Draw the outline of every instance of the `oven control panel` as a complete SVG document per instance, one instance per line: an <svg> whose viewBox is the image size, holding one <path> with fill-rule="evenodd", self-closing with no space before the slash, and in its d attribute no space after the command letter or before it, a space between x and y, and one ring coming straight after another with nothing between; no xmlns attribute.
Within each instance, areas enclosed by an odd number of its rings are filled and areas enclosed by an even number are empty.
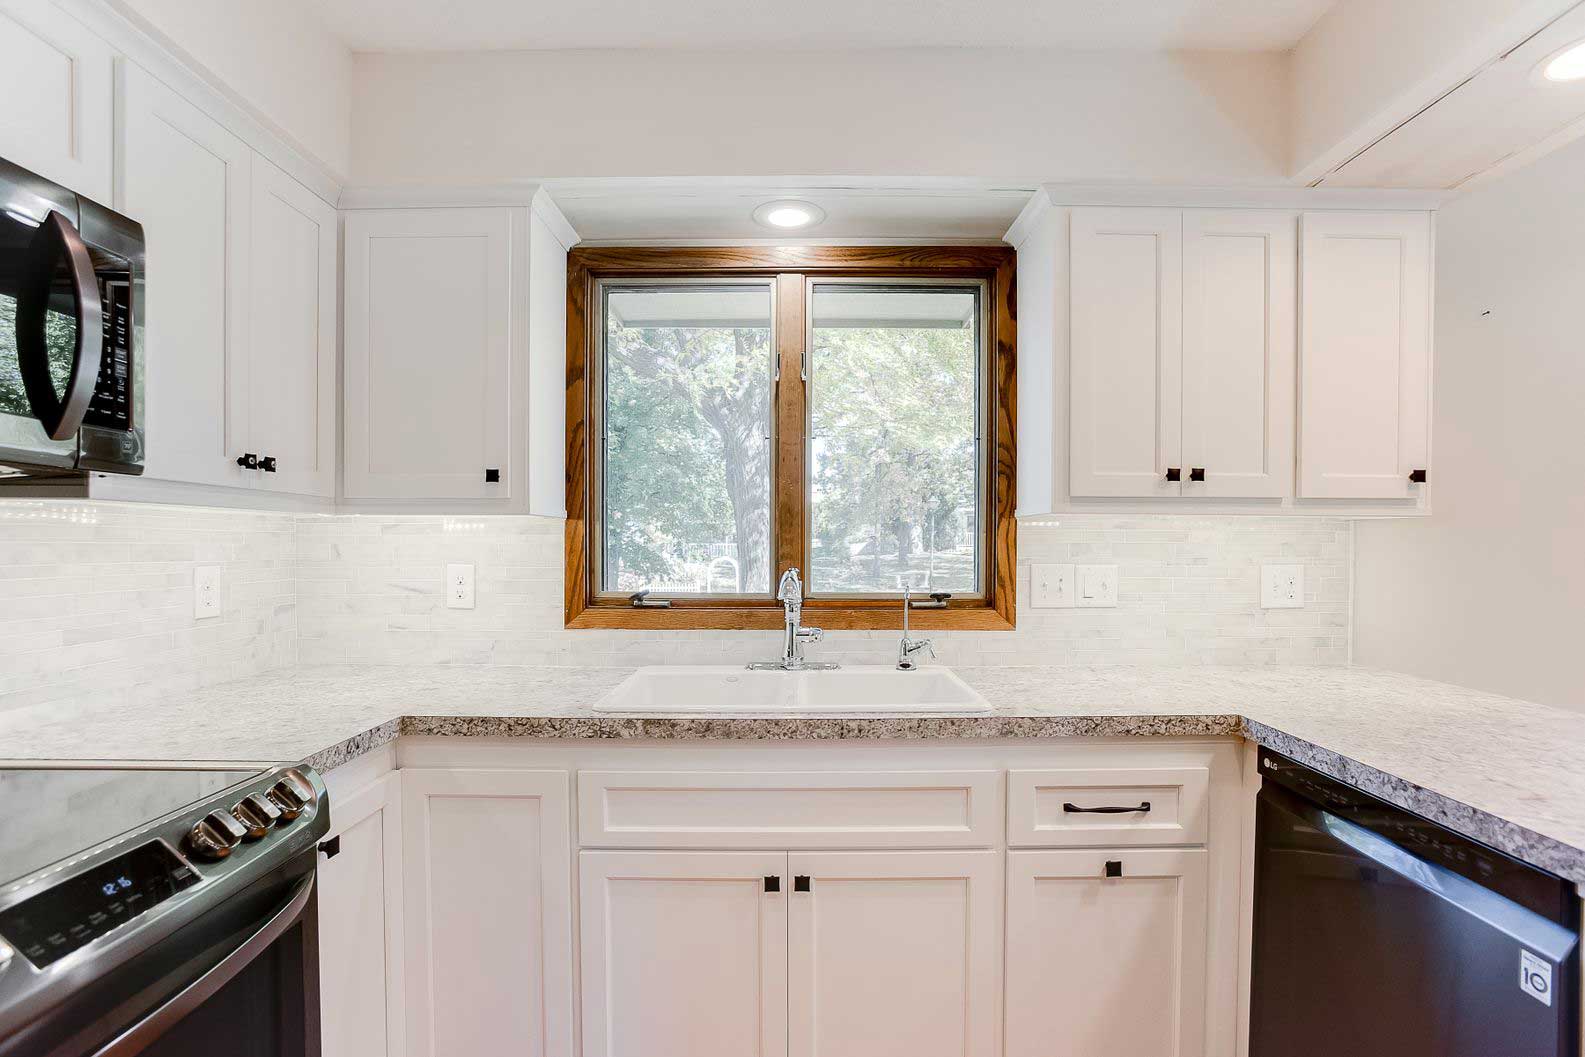
<svg viewBox="0 0 1585 1057"><path fill-rule="evenodd" d="M164 841L152 840L0 912L0 929L22 957L41 969L138 916L177 893L200 882L198 876Z"/></svg>

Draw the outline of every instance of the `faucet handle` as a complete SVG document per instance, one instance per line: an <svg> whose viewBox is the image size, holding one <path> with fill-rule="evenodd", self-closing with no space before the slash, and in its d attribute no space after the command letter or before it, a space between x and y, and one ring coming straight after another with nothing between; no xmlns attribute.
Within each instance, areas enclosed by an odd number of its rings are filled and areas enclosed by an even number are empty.
<svg viewBox="0 0 1585 1057"><path fill-rule="evenodd" d="M777 600L784 603L795 600L801 601L803 593L801 578L797 567L789 567L782 575L778 583Z"/></svg>

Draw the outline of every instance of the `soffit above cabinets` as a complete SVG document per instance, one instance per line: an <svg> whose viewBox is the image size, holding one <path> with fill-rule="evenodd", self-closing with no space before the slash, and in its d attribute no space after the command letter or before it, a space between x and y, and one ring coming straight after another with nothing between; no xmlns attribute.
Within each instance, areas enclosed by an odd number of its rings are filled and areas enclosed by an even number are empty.
<svg viewBox="0 0 1585 1057"><path fill-rule="evenodd" d="M1585 80L1565 83L1547 81L1539 71L1546 60L1569 45L1585 38L1585 4L1581 4L1476 72L1426 108L1322 179L1320 186L1459 189L1526 164L1585 133Z"/></svg>
<svg viewBox="0 0 1585 1057"><path fill-rule="evenodd" d="M904 242L939 243L997 243L1033 194L1033 186L1004 186L952 180L911 181L807 179L775 182L670 181L638 179L550 180L543 185L585 244L718 244L724 242L825 243ZM806 228L778 231L761 226L751 216L758 205L783 198L813 203L825 212L824 220Z"/></svg>

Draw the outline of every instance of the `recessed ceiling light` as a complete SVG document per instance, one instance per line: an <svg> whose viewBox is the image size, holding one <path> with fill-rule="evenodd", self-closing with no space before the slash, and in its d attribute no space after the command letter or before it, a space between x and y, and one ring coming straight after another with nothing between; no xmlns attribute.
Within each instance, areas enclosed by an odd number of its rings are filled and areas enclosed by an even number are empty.
<svg viewBox="0 0 1585 1057"><path fill-rule="evenodd" d="M756 208L752 214L755 221L764 226L784 230L808 227L818 223L825 218L826 214L821 208L810 203L796 200L778 200L765 203Z"/></svg>
<svg viewBox="0 0 1585 1057"><path fill-rule="evenodd" d="M1542 65L1542 74L1547 80L1555 82L1566 82L1585 79L1585 41L1578 41L1549 57Z"/></svg>

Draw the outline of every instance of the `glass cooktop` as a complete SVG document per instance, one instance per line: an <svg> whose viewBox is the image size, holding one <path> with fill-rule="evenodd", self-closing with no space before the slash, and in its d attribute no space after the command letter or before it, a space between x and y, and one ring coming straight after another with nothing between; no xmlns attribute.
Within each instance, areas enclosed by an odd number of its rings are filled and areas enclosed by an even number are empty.
<svg viewBox="0 0 1585 1057"><path fill-rule="evenodd" d="M0 768L0 887L154 820L263 772L246 769L47 768Z"/></svg>

